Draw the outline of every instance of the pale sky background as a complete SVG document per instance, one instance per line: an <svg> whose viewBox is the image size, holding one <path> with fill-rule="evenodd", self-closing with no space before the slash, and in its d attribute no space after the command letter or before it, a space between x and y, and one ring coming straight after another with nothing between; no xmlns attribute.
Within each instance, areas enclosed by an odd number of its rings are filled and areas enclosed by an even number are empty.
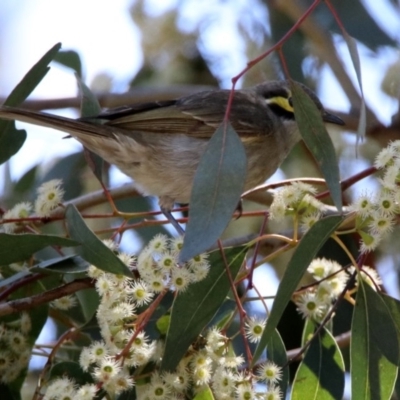
<svg viewBox="0 0 400 400"><path fill-rule="evenodd" d="M127 10L132 6L132 0L17 0L0 0L0 96L7 96L23 76L40 57L57 42L62 42L64 51L71 49L79 52L83 63L86 83L90 84L97 75L104 72L113 77L113 90L122 92L128 88L128 82L139 68L143 59L140 42L140 33L135 27ZM10 162L12 175L15 180L31 167L39 162L46 163L56 155L68 154L79 150L81 146L77 141L60 139L65 135L27 125L28 138L23 148ZM361 62L366 98L369 104L378 112L382 121L388 123L397 106L397 102L377 90L388 66L399 57L399 53L385 49L380 50L378 57L372 57L366 49L360 48ZM234 0L220 7L226 7L227 12L223 24L215 24L211 40L204 38L203 44L210 53L230 49L229 60L225 65L223 83L228 87L230 78L240 72L245 65L243 60L238 59L235 44L241 45L232 24L231 11L247 0ZM29 98L51 98L77 96L75 79L70 70L54 66ZM398 14L385 1L367 0L366 4L386 32L393 37L400 35L398 23ZM329 69L325 68L325 78L320 88L320 98L327 107L339 110L338 103L345 110L348 106L347 100L336 86ZM180 27L187 29L194 24L204 10L192 5L202 3L191 1L191 7L187 6L180 21ZM176 4L179 0L151 0L146 3L149 13L158 14ZM348 69L352 69L347 49L344 44L338 43L341 55L348 63ZM277 282L275 277L270 277L264 291L270 295ZM121 174L115 174L114 185L129 180ZM0 196L2 189L4 168L0 166ZM61 110L57 112L73 116L69 110ZM361 170L365 165L360 164L357 170ZM389 270L386 280L391 279ZM221 43L214 38L220 37Z"/></svg>

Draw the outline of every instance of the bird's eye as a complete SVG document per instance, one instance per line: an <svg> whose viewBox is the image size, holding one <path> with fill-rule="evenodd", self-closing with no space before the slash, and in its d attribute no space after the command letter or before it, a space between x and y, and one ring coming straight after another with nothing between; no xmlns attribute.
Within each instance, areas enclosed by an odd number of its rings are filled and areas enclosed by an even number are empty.
<svg viewBox="0 0 400 400"><path fill-rule="evenodd" d="M292 97L289 97L288 100L289 105L292 107L293 107L293 102Z"/></svg>

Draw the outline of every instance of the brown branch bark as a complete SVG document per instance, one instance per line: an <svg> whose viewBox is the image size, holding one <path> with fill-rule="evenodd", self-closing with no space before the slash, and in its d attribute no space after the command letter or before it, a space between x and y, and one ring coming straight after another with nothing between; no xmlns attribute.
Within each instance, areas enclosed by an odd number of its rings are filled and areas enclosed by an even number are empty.
<svg viewBox="0 0 400 400"><path fill-rule="evenodd" d="M27 310L31 309L40 305L45 304L56 299L72 294L80 290L89 288L93 287L93 282L91 278L82 278L74 281L42 293L28 297L15 300L0 304L0 317L3 316L21 312Z"/></svg>

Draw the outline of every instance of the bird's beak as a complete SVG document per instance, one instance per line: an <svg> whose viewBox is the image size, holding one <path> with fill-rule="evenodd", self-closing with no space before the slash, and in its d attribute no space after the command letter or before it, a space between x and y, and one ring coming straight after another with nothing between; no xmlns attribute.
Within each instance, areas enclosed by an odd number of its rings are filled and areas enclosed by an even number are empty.
<svg viewBox="0 0 400 400"><path fill-rule="evenodd" d="M337 116L326 111L324 111L322 115L322 118L324 122L327 122L339 125L343 125L345 124L343 120Z"/></svg>

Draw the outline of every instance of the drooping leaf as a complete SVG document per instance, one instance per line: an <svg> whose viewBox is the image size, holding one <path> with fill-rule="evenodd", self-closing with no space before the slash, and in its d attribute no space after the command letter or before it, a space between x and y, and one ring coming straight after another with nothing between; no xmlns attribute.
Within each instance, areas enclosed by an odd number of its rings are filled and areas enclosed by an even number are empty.
<svg viewBox="0 0 400 400"><path fill-rule="evenodd" d="M298 83L291 81L291 87L295 116L302 138L318 164L329 188L333 202L340 212L342 209L342 198L338 162L333 144L322 120L320 112L310 97L305 92Z"/></svg>
<svg viewBox="0 0 400 400"><path fill-rule="evenodd" d="M301 240L292 257L287 267L278 289L268 320L261 339L254 354L253 364L257 361L267 344L271 334L273 333L293 293L300 281L310 263L322 246L329 238L342 221L342 217L336 216L331 216L318 221L312 227L304 236Z"/></svg>
<svg viewBox="0 0 400 400"><path fill-rule="evenodd" d="M0 264L4 265L28 259L33 253L48 246L58 246L71 247L79 245L79 242L71 239L63 238L58 236L46 235L24 234L19 235L0 233Z"/></svg>
<svg viewBox="0 0 400 400"><path fill-rule="evenodd" d="M390 314L396 327L396 329L398 336L398 341L400 345L400 301L394 298L384 294L381 294L382 299L387 307Z"/></svg>
<svg viewBox="0 0 400 400"><path fill-rule="evenodd" d="M36 165L31 168L24 174L22 176L15 184L13 190L19 197L20 199L23 195L27 194L32 191L35 181L38 170L38 165Z"/></svg>
<svg viewBox="0 0 400 400"><path fill-rule="evenodd" d="M48 72L50 68L48 65L55 57L61 48L61 43L57 43L32 67L18 84L13 90L6 100L4 106L15 107L21 104L31 93Z"/></svg>
<svg viewBox="0 0 400 400"><path fill-rule="evenodd" d="M391 38L377 23L377 19L374 19L367 10L363 2L359 1L336 0L332 3L344 27L350 35L360 42L375 52L379 46L396 46L396 41ZM324 29L328 31L332 31L339 34L343 33L334 18L328 7L322 1L315 10L313 14L315 15L315 20L320 22Z"/></svg>
<svg viewBox="0 0 400 400"><path fill-rule="evenodd" d="M278 331L275 329L271 335L269 340L267 344L267 359L273 362L277 365L282 368L282 376L277 385L279 386L281 394L282 394L281 398L286 398L286 393L289 383L289 368L287 364L288 359L285 346L283 341Z"/></svg>
<svg viewBox="0 0 400 400"><path fill-rule="evenodd" d="M366 131L366 108L364 95L362 82L361 71L361 65L359 55L357 49L357 44L355 40L350 36L346 33L343 33L343 36L346 42L356 74L358 83L360 90L361 95L360 114L359 122L358 127L358 135L357 139L365 137Z"/></svg>
<svg viewBox="0 0 400 400"><path fill-rule="evenodd" d="M344 361L340 349L331 333L327 330L324 327L319 334L313 339L296 373L293 385L291 400L301 400L305 399L314 400L342 400L344 391Z"/></svg>
<svg viewBox="0 0 400 400"><path fill-rule="evenodd" d="M70 256L61 257L48 260L42 262L30 268L30 272L43 273L68 274L80 274L87 271L89 263L80 257L75 255L68 255Z"/></svg>
<svg viewBox="0 0 400 400"><path fill-rule="evenodd" d="M82 78L82 63L79 55L76 51L70 50L66 50L68 51L62 51L58 52L58 53L54 59L54 61L55 61L61 64L74 70L79 77Z"/></svg>
<svg viewBox="0 0 400 400"><path fill-rule="evenodd" d="M193 399L194 400L214 400L215 398L213 394L209 385L205 385L195 396Z"/></svg>
<svg viewBox="0 0 400 400"><path fill-rule="evenodd" d="M369 285L361 281L358 288L352 322L350 354L351 371L351 383L352 399L390 399L393 392L398 372L399 358L399 346L397 329L388 307L380 294L375 292Z"/></svg>
<svg viewBox="0 0 400 400"><path fill-rule="evenodd" d="M104 271L116 274L121 274L130 277L134 276L125 264L104 244L97 237L87 226L74 205L68 205L65 213L68 230L71 237L81 244L79 252L84 259L98 268Z"/></svg>
<svg viewBox="0 0 400 400"><path fill-rule="evenodd" d="M197 255L208 250L218 240L230 221L233 213L238 206L244 185L247 163L245 151L242 143L236 132L229 123L222 123L208 143L206 150L201 159L194 178L194 182L190 200L189 220L186 229L183 246L180 256L180 261L184 262Z"/></svg>
<svg viewBox="0 0 400 400"><path fill-rule="evenodd" d="M189 290L178 294L173 303L168 332L166 337L165 350L161 366L161 369L170 371L174 370L190 345L210 322L225 300L230 288L230 283L225 268L224 261L219 251L216 251L210 254L210 271L205 279L190 286ZM237 275L246 253L243 248L225 249L225 256L233 278Z"/></svg>
<svg viewBox="0 0 400 400"><path fill-rule="evenodd" d="M10 94L4 103L5 106L18 106L26 99L44 77L50 68L48 65L54 58L60 49L62 44L58 43L49 50L28 72ZM19 151L26 139L26 131L16 129L14 121L10 121L0 120L0 165L6 161Z"/></svg>
<svg viewBox="0 0 400 400"><path fill-rule="evenodd" d="M101 107L99 103L97 98L79 77L80 76L76 76L77 81L81 98L81 116L86 117L97 116L101 111ZM104 160L98 155L85 147L85 157L88 164L91 169L101 184L102 182L102 176Z"/></svg>

